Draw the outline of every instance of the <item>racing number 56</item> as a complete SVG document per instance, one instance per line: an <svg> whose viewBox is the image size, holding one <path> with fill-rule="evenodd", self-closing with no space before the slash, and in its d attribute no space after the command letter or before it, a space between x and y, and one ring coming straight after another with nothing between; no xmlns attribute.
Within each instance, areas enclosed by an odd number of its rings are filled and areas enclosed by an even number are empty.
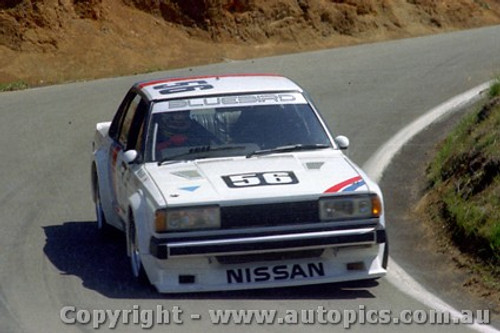
<svg viewBox="0 0 500 333"><path fill-rule="evenodd" d="M176 93L192 91L213 89L213 86L206 81L202 80L197 80L195 81L191 81L179 82L168 84L164 84L158 85L153 87L153 89L158 90L160 94L165 95Z"/></svg>
<svg viewBox="0 0 500 333"><path fill-rule="evenodd" d="M297 184L298 180L294 173L290 171L276 171L272 172L250 173L224 176L222 177L228 187L233 188L250 187L255 186L276 185L280 185Z"/></svg>

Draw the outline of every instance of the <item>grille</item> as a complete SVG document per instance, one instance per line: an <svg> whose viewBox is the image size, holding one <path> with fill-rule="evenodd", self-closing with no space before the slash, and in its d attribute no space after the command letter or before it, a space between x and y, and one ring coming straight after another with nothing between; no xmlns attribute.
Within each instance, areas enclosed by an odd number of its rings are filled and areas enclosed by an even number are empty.
<svg viewBox="0 0 500 333"><path fill-rule="evenodd" d="M263 204L227 207L221 207L221 220L222 228L227 229L269 226L292 225L297 224L319 222L318 201L307 201L305 202L275 203L271 204Z"/></svg>

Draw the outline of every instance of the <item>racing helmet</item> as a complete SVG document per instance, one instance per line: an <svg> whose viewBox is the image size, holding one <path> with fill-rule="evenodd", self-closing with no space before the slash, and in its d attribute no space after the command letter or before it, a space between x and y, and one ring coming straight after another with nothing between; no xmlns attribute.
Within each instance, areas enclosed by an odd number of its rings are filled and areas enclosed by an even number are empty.
<svg viewBox="0 0 500 333"><path fill-rule="evenodd" d="M162 128L166 131L178 133L178 132L182 132L188 129L191 125L190 112L188 111L176 111L174 112L166 112L162 115L161 122Z"/></svg>

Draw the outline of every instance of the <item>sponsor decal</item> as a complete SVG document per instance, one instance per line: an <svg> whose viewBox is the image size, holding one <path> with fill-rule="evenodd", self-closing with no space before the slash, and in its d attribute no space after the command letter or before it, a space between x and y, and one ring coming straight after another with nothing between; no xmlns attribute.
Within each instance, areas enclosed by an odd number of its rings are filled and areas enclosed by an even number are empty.
<svg viewBox="0 0 500 333"><path fill-rule="evenodd" d="M145 182L148 178L146 173L143 169L139 169L137 173L138 178L143 182Z"/></svg>
<svg viewBox="0 0 500 333"><path fill-rule="evenodd" d="M221 96L201 98L172 100L166 102L167 108L170 110L176 109L216 107L227 106L248 105L271 104L303 103L306 101L301 94L266 94L264 95L251 95L229 96Z"/></svg>
<svg viewBox="0 0 500 333"><path fill-rule="evenodd" d="M222 176L222 178L228 187L233 188L255 187L257 186L280 185L298 184L299 183L298 179L295 174L291 171L273 171L271 172L261 172L238 174Z"/></svg>
<svg viewBox="0 0 500 333"><path fill-rule="evenodd" d="M120 150L120 146L113 144L110 151L111 162L111 166L113 173L116 166L118 154L118 153Z"/></svg>
<svg viewBox="0 0 500 333"><path fill-rule="evenodd" d="M230 269L226 270L226 279L228 284L274 281L305 279L325 276L325 273L323 263L319 262L314 263L298 264L283 264L272 266L260 266L248 268L244 268Z"/></svg>
<svg viewBox="0 0 500 333"><path fill-rule="evenodd" d="M358 176L346 180L331 187L324 192L324 193L328 193L345 192L354 191L365 184L365 181L359 176Z"/></svg>
<svg viewBox="0 0 500 333"><path fill-rule="evenodd" d="M184 187L178 189L181 190L192 192L196 191L200 186L190 186L188 187Z"/></svg>

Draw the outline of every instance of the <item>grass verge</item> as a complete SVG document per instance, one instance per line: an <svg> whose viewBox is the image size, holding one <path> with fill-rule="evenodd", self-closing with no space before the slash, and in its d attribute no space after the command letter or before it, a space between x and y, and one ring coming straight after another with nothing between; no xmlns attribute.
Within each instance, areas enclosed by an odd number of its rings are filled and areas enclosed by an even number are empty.
<svg viewBox="0 0 500 333"><path fill-rule="evenodd" d="M445 229L453 242L461 251L479 260L470 268L480 272L488 286L500 291L500 78L490 88L487 101L479 110L466 116L460 123L440 145L434 160L430 163L427 170L428 188L426 210L432 221Z"/></svg>
<svg viewBox="0 0 500 333"><path fill-rule="evenodd" d="M26 82L22 81L16 81L14 82L8 83L4 83L0 84L0 92L9 91L21 90L29 88L29 86Z"/></svg>

